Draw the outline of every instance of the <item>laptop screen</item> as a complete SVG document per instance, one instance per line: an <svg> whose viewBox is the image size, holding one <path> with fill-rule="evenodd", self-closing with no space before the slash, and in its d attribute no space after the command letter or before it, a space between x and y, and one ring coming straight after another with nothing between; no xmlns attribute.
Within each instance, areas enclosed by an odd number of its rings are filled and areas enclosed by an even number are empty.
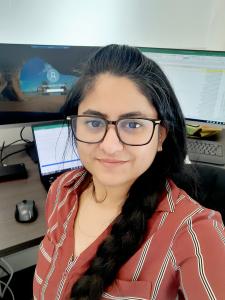
<svg viewBox="0 0 225 300"><path fill-rule="evenodd" d="M68 125L63 122L55 122L53 123L44 124L38 125L33 125L32 128L37 151L41 176L50 175L64 172L64 171L78 168L83 166L80 160L74 144L68 137Z"/></svg>

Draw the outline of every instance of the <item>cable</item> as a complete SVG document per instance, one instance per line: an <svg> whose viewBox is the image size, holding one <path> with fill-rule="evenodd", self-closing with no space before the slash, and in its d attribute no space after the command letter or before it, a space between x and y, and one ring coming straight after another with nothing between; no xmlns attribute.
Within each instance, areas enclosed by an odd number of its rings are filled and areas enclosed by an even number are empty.
<svg viewBox="0 0 225 300"><path fill-rule="evenodd" d="M23 140L19 139L15 141L14 141L9 144L4 146L4 148L7 148L12 145Z"/></svg>
<svg viewBox="0 0 225 300"><path fill-rule="evenodd" d="M2 160L3 153L5 145L5 141L3 141L0 154L0 161L1 165L3 165Z"/></svg>
<svg viewBox="0 0 225 300"><path fill-rule="evenodd" d="M10 275L10 273L1 265L0 264L0 269L2 269L2 271L8 275Z"/></svg>
<svg viewBox="0 0 225 300"><path fill-rule="evenodd" d="M5 288L7 291L8 289L11 294L13 300L15 300L15 298L11 288L10 289L9 285L4 282L0 280L0 286L1 284L5 285ZM1 300L2 299L5 299L3 298L4 296L3 292L0 296Z"/></svg>
<svg viewBox="0 0 225 300"><path fill-rule="evenodd" d="M1 159L1 163L7 158L17 153L19 153L26 150L26 148L22 148L24 149L21 149L17 151L13 152L9 154L8 154L2 158Z"/></svg>
<svg viewBox="0 0 225 300"><path fill-rule="evenodd" d="M23 135L23 131L25 128L25 126L23 126L20 132L20 136L21 140L29 144L30 143L31 143L33 142L29 140L24 138Z"/></svg>
<svg viewBox="0 0 225 300"><path fill-rule="evenodd" d="M20 139L17 140L10 143L11 144L5 145L5 141L4 141L1 149L2 151L6 148L7 148L12 145L18 142L21 142L22 141L29 144L30 143L31 143L33 142L29 140L24 138L22 134L24 129L25 129L25 126L21 129L20 134Z"/></svg>
<svg viewBox="0 0 225 300"><path fill-rule="evenodd" d="M22 141L26 143L27 144L32 144L33 142L29 140L24 138L23 135L23 131L25 128L25 127L24 125L20 131L20 139L17 140L10 143L11 144L5 145L5 141L3 141L0 153L0 163L3 167L3 160L4 160L10 156L15 154L26 150L28 148L21 149L19 150L6 155L6 156L3 157L3 153L4 149L5 149L18 142Z"/></svg>
<svg viewBox="0 0 225 300"><path fill-rule="evenodd" d="M3 159L2 155L3 157L3 153L4 149L5 149L16 143L21 141L21 139L17 140L13 142L9 143L11 144L5 145L5 141L3 141L0 154L0 161L1 165L3 165L2 161L6 158L6 155ZM9 155L9 156L15 153L17 152L13 152L13 153ZM18 152L22 151L24 150L21 150Z"/></svg>
<svg viewBox="0 0 225 300"><path fill-rule="evenodd" d="M4 286L5 284L5 286L2 292L0 290L1 294L0 296L3 298L5 293L7 289L9 290L13 298L13 300L14 300L14 296L12 291L9 286L10 283L12 279L14 273L13 269L9 264L4 258L0 258L0 259L4 265L8 268L10 273L11 273L9 278L7 282L8 283L6 283L2 281L0 281L2 285L2 282Z"/></svg>

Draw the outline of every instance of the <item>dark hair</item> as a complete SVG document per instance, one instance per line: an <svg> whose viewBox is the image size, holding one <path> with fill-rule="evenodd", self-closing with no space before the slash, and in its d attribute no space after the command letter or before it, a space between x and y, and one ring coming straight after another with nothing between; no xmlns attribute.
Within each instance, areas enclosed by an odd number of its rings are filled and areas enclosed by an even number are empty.
<svg viewBox="0 0 225 300"><path fill-rule="evenodd" d="M87 270L78 280L74 285L72 289L71 297L77 300L94 300L100 299L102 293L114 280L121 266L137 251L144 239L146 234L147 222L154 212L164 188L165 184L167 178L172 178L183 170L185 155L186 157L186 145L185 122L178 101L172 88L166 76L156 63L142 54L138 49L124 45L109 45L100 49L87 63L79 80L71 91L69 95L68 101L64 109L65 115L76 114L79 104L94 85L97 76L101 74L108 73L117 76L125 77L133 81L141 92L153 105L158 113L158 118L163 122L161 123L167 130L167 136L163 144L163 150L157 153L152 165L137 179L131 187L127 198L123 206L121 213L114 221L110 235L105 239L99 247L96 254Z"/></svg>

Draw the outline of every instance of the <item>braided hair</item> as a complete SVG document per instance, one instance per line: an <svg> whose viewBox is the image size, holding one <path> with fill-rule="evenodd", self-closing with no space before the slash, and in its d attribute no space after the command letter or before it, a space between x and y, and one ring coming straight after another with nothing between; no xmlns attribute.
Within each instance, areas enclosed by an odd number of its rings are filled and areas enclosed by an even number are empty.
<svg viewBox="0 0 225 300"><path fill-rule="evenodd" d="M185 124L182 112L174 92L166 76L156 63L142 54L138 49L124 45L117 45L113 44L99 49L95 54L87 63L80 78L69 94L68 100L64 108L65 115L73 114L77 112L79 104L93 87L97 77L101 74L108 73L117 76L125 77L131 80L155 108L162 125L167 129L167 136L164 142L162 151L157 153L152 165L134 182L130 189L126 200L122 208L120 215L115 219L110 233L99 247L94 257L85 273L74 283L71 294L71 298L78 300L96 300L100 299L103 292L107 287L113 283L121 266L135 253L142 243L146 235L148 221L154 212L164 189L165 182L167 178L171 178L183 169L186 152Z"/></svg>

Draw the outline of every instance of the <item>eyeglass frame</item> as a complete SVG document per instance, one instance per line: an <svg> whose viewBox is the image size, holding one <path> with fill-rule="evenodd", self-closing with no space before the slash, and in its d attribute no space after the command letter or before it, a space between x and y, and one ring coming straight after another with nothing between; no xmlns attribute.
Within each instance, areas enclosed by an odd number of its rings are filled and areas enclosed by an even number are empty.
<svg viewBox="0 0 225 300"><path fill-rule="evenodd" d="M120 142L125 145L132 146L142 146L146 145L150 143L154 134L156 125L159 125L161 122L161 120L157 119L146 118L140 117L127 117L119 118L118 120L114 121L106 119L104 117L93 115L71 115L66 117L66 120L69 122L73 132L75 139L81 142L89 144L96 144L101 143L104 139L108 131L108 126L112 124L113 125L115 126L115 131ZM140 144L133 144L125 143L121 138L119 134L117 125L121 120L125 120L127 119L134 119L147 120L152 122L153 124L153 128L151 136L147 143ZM102 138L97 142L87 142L77 138L72 125L72 120L78 117L89 117L98 118L104 121L106 125L105 132Z"/></svg>

